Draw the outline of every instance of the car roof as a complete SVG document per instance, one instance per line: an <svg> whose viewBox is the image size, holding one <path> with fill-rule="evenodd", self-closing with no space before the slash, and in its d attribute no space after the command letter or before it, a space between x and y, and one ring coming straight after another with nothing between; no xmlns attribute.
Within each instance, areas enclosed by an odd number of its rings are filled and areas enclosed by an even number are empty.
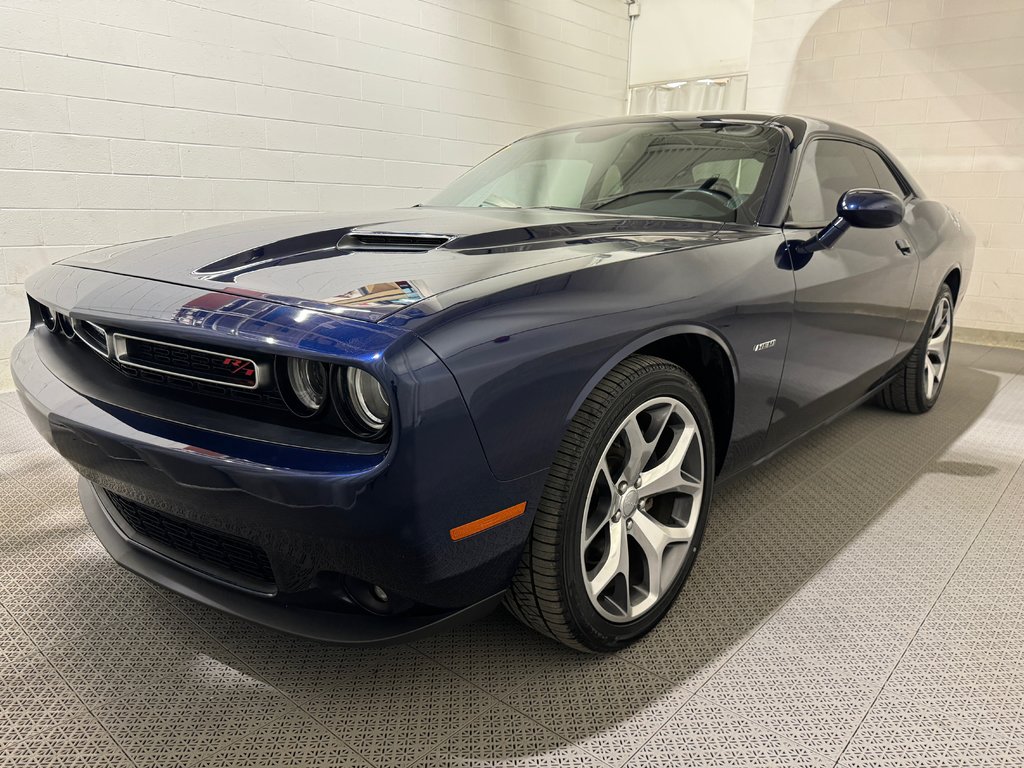
<svg viewBox="0 0 1024 768"><path fill-rule="evenodd" d="M662 122L692 122L749 123L778 126L789 132L794 147L798 146L808 134L827 133L859 140L878 146L878 142L859 130L838 122L803 115L739 111L724 112L673 112L611 117L557 126L531 135L540 135L579 128Z"/></svg>

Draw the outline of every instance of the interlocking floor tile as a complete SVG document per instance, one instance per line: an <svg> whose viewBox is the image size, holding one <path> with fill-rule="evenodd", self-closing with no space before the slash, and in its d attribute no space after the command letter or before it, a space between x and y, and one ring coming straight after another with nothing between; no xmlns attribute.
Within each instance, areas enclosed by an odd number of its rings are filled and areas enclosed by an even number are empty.
<svg viewBox="0 0 1024 768"><path fill-rule="evenodd" d="M495 699L422 654L410 648L385 648L373 664L327 669L318 682L309 681L304 688L296 691L293 698L299 706L320 721L364 758L377 765L404 765L420 756L497 703Z"/></svg>
<svg viewBox="0 0 1024 768"><path fill-rule="evenodd" d="M45 657L37 653L27 653L6 661L0 670L0 744L13 744L39 731L46 730L70 721L79 721L90 713L72 689L61 677Z"/></svg>
<svg viewBox="0 0 1024 768"><path fill-rule="evenodd" d="M46 651L48 659L89 707L104 706L117 701L136 690L189 669L198 661L213 657L237 666L238 661L210 638L198 630L187 628L179 631L167 626L161 630L117 632L114 627L82 636L62 644L49 646Z"/></svg>
<svg viewBox="0 0 1024 768"><path fill-rule="evenodd" d="M79 768L132 768L133 764L110 736L94 718L84 716L77 720L35 733L19 741L6 743L0 741L0 766L9 766L13 768Z"/></svg>
<svg viewBox="0 0 1024 768"><path fill-rule="evenodd" d="M21 451L0 457L0 470L9 475L21 486L37 497L44 497L62 504L78 506L77 475L71 467L54 451L48 445L37 449ZM84 515L79 517L84 523Z"/></svg>
<svg viewBox="0 0 1024 768"><path fill-rule="evenodd" d="M736 715L696 696L686 703L627 763L628 768L663 768L669 766L676 768L733 768L738 765L753 768L824 768L833 764L831 760L779 735L771 730L759 727Z"/></svg>
<svg viewBox="0 0 1024 768"><path fill-rule="evenodd" d="M854 415L843 417L807 436L792 448L784 451L769 461L724 486L717 494L706 534L712 540L734 525L742 524L752 515L807 480L812 473L833 462L838 461L850 451L890 425L889 414L882 411L862 409ZM809 463L808 457L815 457Z"/></svg>
<svg viewBox="0 0 1024 768"><path fill-rule="evenodd" d="M999 498L1024 452L1024 431L1016 427L1010 410L1000 403L979 416L975 429L996 443L1006 435L1017 436L1007 446L1009 455L1017 458L992 464L991 472L966 475L927 471L901 495L887 504L871 522L846 543L845 548L812 578L699 690L701 696L798 742L815 744L820 751L837 758L851 738L952 573ZM892 496L901 477L915 476L914 464L927 465L924 451L907 451L893 466L905 468L895 471L875 462L866 462L881 481L876 493ZM829 511L818 518L831 519L839 512L855 517L859 511L844 488L854 481L832 473L830 486L817 494ZM958 438L942 458L958 456L972 438ZM879 612L876 618L863 609L871 605ZM850 580L858 565L863 578ZM938 544L917 549L913 543ZM845 529L837 520L831 528Z"/></svg>
<svg viewBox="0 0 1024 768"><path fill-rule="evenodd" d="M659 626L638 642L618 654L622 657L649 671L669 679L690 690L695 690L738 649L760 623L764 613L747 609L742 603L744 596L739 590L731 593L723 589L725 601L736 596L737 603L708 603L700 593L688 586L684 590L680 603L673 607ZM768 599L760 604L767 605Z"/></svg>
<svg viewBox="0 0 1024 768"><path fill-rule="evenodd" d="M327 645L289 636L263 632L260 628L251 627L249 641L232 643L226 646L250 667L289 696L304 700L316 696L320 691L333 689L335 685L374 667L397 654L405 654L401 649L351 648ZM420 660L415 656L410 656L414 662Z"/></svg>
<svg viewBox="0 0 1024 768"><path fill-rule="evenodd" d="M33 427L24 413L19 410L5 406L0 408L0 433L3 437L3 446L0 452L0 462L7 456L20 451L40 449L47 445L45 441Z"/></svg>
<svg viewBox="0 0 1024 768"><path fill-rule="evenodd" d="M38 546L48 547L55 543L68 543L83 539L94 541L94 537L86 532L84 515L81 510L76 491L60 485L58 490L42 494L31 491L13 480L9 482L0 483L0 506L3 510L0 520L0 569L5 569L9 560L13 567L21 568L36 561L36 568L45 568L49 557L41 557L31 550Z"/></svg>
<svg viewBox="0 0 1024 768"><path fill-rule="evenodd" d="M1012 374L1018 374L1024 371L1024 350L1007 348L991 347L981 356L972 362L971 367L979 370L1001 372Z"/></svg>
<svg viewBox="0 0 1024 768"><path fill-rule="evenodd" d="M888 766L930 765L955 760L964 765L1024 765L1024 616L1018 600L1024 586L1020 574L1024 559L1024 469L1019 469L938 600L843 755L840 766L871 765L882 744L886 746L885 760L876 764ZM1013 424L1013 413L999 412L1000 424Z"/></svg>
<svg viewBox="0 0 1024 768"><path fill-rule="evenodd" d="M0 604L0 667L27 654L34 654L38 651L36 646L18 624L14 617Z"/></svg>
<svg viewBox="0 0 1024 768"><path fill-rule="evenodd" d="M0 589L0 600L17 618L24 631L40 646L68 646L82 636L98 633L112 633L127 638L135 631L168 629L173 631L183 626L195 628L185 617L175 611L141 579L117 566L94 540L83 539L84 547L56 545L49 549L37 547L20 561L21 571L16 567L0 566L0 578L5 579Z"/></svg>
<svg viewBox="0 0 1024 768"><path fill-rule="evenodd" d="M458 627L445 633L425 638L413 644L416 648L439 663L495 696L500 696L531 679L553 663L577 656L577 652L566 648L526 627L503 611L498 611L483 620Z"/></svg>
<svg viewBox="0 0 1024 768"><path fill-rule="evenodd" d="M213 657L197 657L186 670L139 690L133 694L95 711L96 717L128 755L139 766L163 767L176 762L194 761L211 756L237 740L257 734L295 707L285 697L247 670Z"/></svg>
<svg viewBox="0 0 1024 768"><path fill-rule="evenodd" d="M20 414L24 414L24 408L18 396L15 392L5 392L0 394L0 405L6 406L16 411Z"/></svg>
<svg viewBox="0 0 1024 768"><path fill-rule="evenodd" d="M538 767L566 768L589 767L606 768L606 764L507 706L499 705L490 709L415 764L416 768L519 768Z"/></svg>
<svg viewBox="0 0 1024 768"><path fill-rule="evenodd" d="M951 351L950 358L950 363L953 368L957 368L974 366L979 359L991 349L989 347L977 344L958 342L954 341Z"/></svg>
<svg viewBox="0 0 1024 768"><path fill-rule="evenodd" d="M210 757L193 764L193 768L299 768L366 768L370 765L319 724L304 713L296 710L261 729L258 733L242 738Z"/></svg>
<svg viewBox="0 0 1024 768"><path fill-rule="evenodd" d="M985 766L1024 766L1024 741L1009 737L997 727L967 723L955 713L943 712L913 705L911 701L889 697L875 704L837 764L841 768L916 768L930 766L980 767Z"/></svg>
<svg viewBox="0 0 1024 768"><path fill-rule="evenodd" d="M612 766L620 765L683 705L690 693L686 690L615 657L580 656L557 663L507 696L507 704Z"/></svg>

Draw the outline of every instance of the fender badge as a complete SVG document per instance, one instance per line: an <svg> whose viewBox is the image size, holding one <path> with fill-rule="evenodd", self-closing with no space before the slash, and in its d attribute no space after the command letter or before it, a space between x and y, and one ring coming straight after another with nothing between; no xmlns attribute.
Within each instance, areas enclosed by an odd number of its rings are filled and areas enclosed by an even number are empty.
<svg viewBox="0 0 1024 768"><path fill-rule="evenodd" d="M776 339L771 339L754 345L753 350L755 352L761 351L770 348L774 346L776 342Z"/></svg>

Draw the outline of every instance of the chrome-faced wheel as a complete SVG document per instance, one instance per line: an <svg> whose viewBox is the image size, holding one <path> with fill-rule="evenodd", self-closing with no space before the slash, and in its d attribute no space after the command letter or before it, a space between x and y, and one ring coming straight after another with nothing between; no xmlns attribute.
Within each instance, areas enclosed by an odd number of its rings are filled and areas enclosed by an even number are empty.
<svg viewBox="0 0 1024 768"><path fill-rule="evenodd" d="M670 397L658 397L641 404L621 422L605 449L590 485L583 516L580 550L584 582L590 601L601 616L614 623L633 621L650 610L672 584L684 564L698 525L704 488L704 453L700 429L692 412L682 402Z"/></svg>
<svg viewBox="0 0 1024 768"><path fill-rule="evenodd" d="M949 356L952 334L952 307L949 299L943 295L935 310L927 346L924 368L925 368L925 396L927 400L933 399L938 391L945 373Z"/></svg>

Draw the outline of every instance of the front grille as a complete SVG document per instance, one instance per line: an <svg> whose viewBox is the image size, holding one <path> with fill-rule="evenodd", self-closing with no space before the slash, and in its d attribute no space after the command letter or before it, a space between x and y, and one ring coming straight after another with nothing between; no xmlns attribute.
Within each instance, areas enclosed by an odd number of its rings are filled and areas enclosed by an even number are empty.
<svg viewBox="0 0 1024 768"><path fill-rule="evenodd" d="M260 384L258 366L253 360L232 355L116 333L114 337L115 356L118 362L125 365L169 375L215 383L230 387L255 390Z"/></svg>
<svg viewBox="0 0 1024 768"><path fill-rule="evenodd" d="M174 516L107 491L106 494L125 523L138 535L185 557L211 566L216 570L239 575L245 579L263 585L273 585L274 578L268 557L262 549L246 539L209 528ZM139 541L143 545L149 542Z"/></svg>
<svg viewBox="0 0 1024 768"><path fill-rule="evenodd" d="M111 359L107 361L123 375L137 381L169 388L197 398L197 402L202 403L202 398L217 398L231 400L245 406L255 406L273 409L278 412L291 413L275 388L262 388L258 390L249 390L218 385L192 379L185 379L175 376L130 366Z"/></svg>

